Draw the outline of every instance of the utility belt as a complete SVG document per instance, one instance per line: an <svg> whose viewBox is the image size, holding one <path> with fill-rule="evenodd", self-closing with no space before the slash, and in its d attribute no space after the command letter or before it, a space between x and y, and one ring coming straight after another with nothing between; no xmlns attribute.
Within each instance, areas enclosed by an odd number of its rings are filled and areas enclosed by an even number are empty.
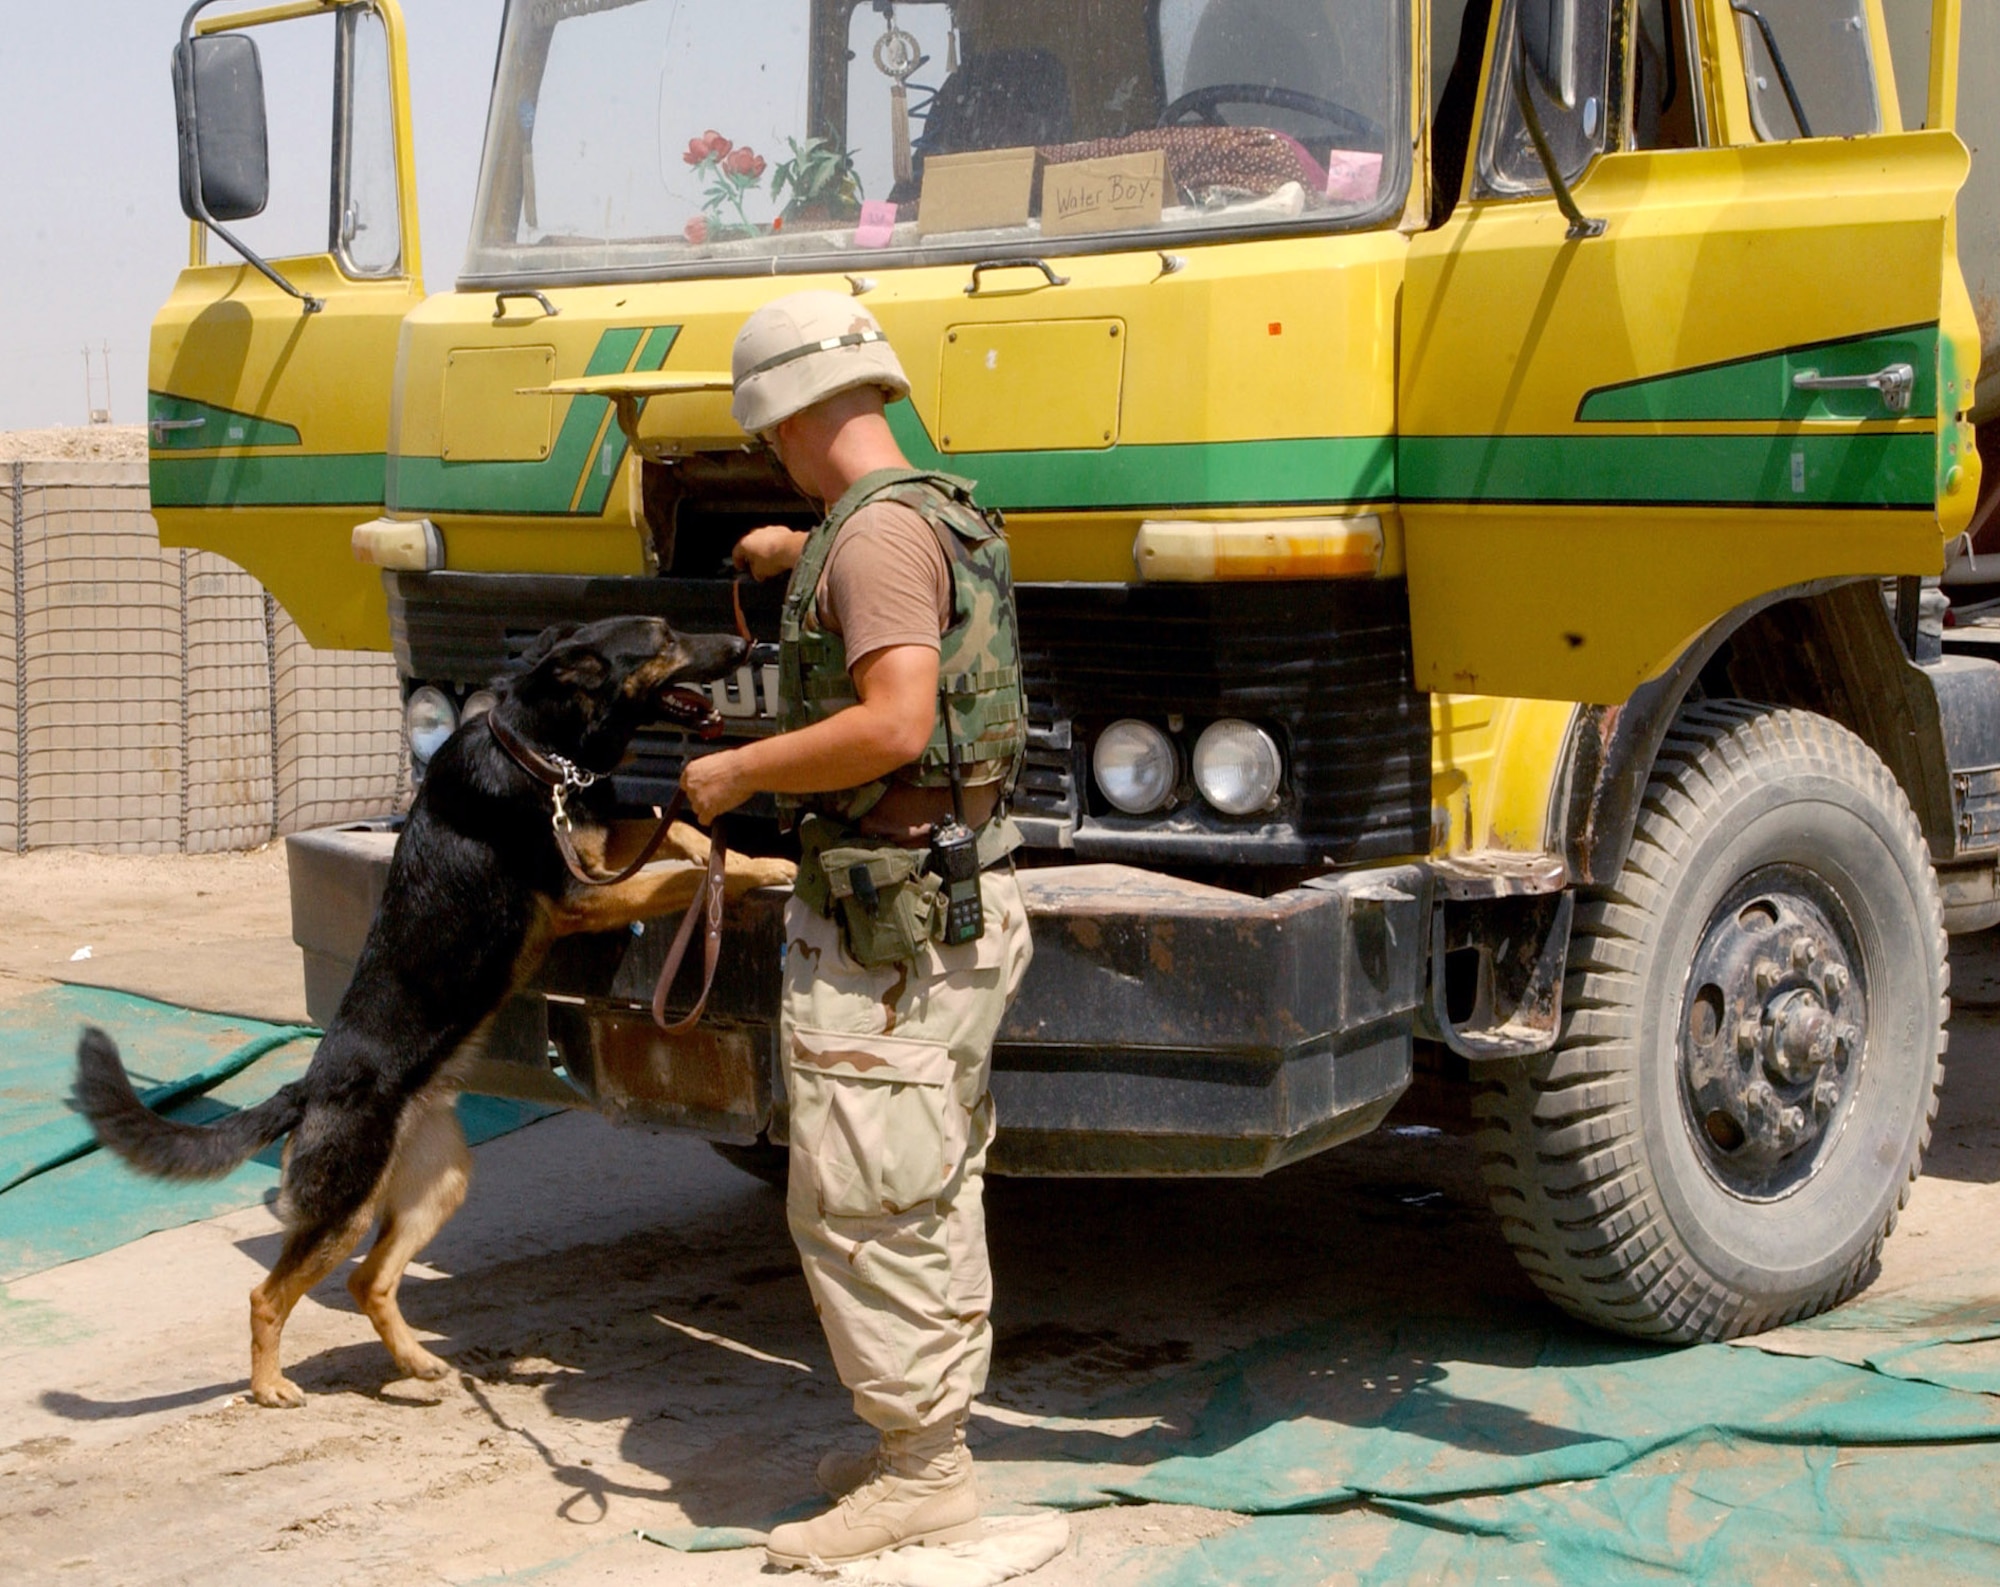
<svg viewBox="0 0 2000 1587"><path fill-rule="evenodd" d="M853 828L810 813L800 823L801 858L793 894L824 917L838 918L849 954L863 965L902 963L915 959L926 944L965 941L963 886L970 879L976 909L977 874L1005 862L1023 840L1012 819L1003 816L987 821L974 835L971 866L960 865L959 877L943 875L931 849L914 848L862 834Z"/></svg>

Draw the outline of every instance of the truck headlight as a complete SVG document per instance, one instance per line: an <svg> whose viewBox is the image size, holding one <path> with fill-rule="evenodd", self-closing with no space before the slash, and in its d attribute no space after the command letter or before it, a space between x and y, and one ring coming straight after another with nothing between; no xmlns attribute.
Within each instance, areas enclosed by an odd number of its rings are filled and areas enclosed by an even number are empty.
<svg viewBox="0 0 2000 1587"><path fill-rule="evenodd" d="M1143 815L1160 809L1170 800L1179 781L1179 757L1171 740L1163 731L1149 723L1134 719L1123 719L1111 724L1098 736L1091 759L1097 784L1107 801L1125 814Z"/></svg>
<svg viewBox="0 0 2000 1587"><path fill-rule="evenodd" d="M1193 778L1203 798L1220 813L1234 816L1247 815L1267 808L1275 797L1284 773L1281 753L1269 732L1241 719L1221 719L1209 725L1198 738L1192 760Z"/></svg>
<svg viewBox="0 0 2000 1587"><path fill-rule="evenodd" d="M405 706L405 729L412 759L420 765L427 765L458 725L457 713L448 695L434 686L422 685L412 692Z"/></svg>

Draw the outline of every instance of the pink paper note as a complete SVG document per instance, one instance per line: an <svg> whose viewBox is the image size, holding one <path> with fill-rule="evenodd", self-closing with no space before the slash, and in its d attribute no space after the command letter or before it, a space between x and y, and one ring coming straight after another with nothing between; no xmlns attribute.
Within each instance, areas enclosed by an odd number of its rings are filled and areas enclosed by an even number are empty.
<svg viewBox="0 0 2000 1587"><path fill-rule="evenodd" d="M1329 154L1325 195L1328 199L1344 202L1371 202L1377 197L1381 177L1383 157L1380 153L1354 150L1332 149Z"/></svg>
<svg viewBox="0 0 2000 1587"><path fill-rule="evenodd" d="M868 248L882 248L890 243L897 216L898 204L888 201L867 201L862 206L860 220L853 237L854 246Z"/></svg>

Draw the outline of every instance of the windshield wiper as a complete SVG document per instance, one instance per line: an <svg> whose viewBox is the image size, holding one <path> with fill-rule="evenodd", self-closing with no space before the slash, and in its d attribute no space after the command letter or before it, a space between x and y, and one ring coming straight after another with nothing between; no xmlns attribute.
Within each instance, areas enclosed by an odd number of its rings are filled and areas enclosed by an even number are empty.
<svg viewBox="0 0 2000 1587"><path fill-rule="evenodd" d="M1731 10L1749 20L1758 28L1777 74L1800 136L1807 139L1813 136L1807 116L1788 69L1771 25L1761 12L1743 0L1731 0Z"/></svg>

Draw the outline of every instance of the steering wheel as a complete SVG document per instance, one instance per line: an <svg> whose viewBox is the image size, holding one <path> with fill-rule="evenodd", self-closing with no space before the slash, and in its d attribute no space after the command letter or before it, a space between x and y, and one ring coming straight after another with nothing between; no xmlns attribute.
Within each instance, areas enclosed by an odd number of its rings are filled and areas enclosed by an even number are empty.
<svg viewBox="0 0 2000 1587"><path fill-rule="evenodd" d="M1182 94L1164 108L1156 124L1165 127L1193 121L1212 126L1231 125L1219 114L1219 107L1226 104L1260 104L1316 117L1336 127L1374 141L1378 146L1387 147L1386 131L1375 120L1333 101L1293 89L1258 83L1221 83L1207 85Z"/></svg>

